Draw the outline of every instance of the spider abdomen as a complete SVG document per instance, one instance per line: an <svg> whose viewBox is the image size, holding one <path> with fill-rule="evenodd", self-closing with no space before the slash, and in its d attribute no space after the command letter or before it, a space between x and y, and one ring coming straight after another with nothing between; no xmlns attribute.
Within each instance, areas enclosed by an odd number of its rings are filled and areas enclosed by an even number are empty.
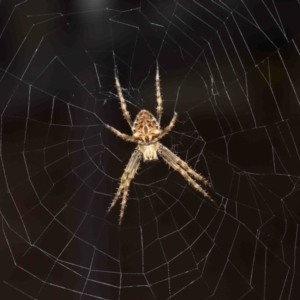
<svg viewBox="0 0 300 300"><path fill-rule="evenodd" d="M133 135L136 141L139 141L146 144L150 143L154 140L159 136L161 132L159 124L156 119L149 111L145 110L141 110L138 114L134 122L133 127Z"/></svg>

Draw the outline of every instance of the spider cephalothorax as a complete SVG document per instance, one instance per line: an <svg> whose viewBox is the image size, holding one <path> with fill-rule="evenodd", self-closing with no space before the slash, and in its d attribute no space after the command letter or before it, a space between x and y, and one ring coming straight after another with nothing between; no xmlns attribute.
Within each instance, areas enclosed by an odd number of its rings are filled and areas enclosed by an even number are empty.
<svg viewBox="0 0 300 300"><path fill-rule="evenodd" d="M125 100L123 96L122 89L116 72L115 75L115 80L122 111L124 116L132 130L133 135L131 136L127 135L108 125L106 127L118 136L127 141L133 142L137 144L137 146L130 159L121 178L121 182L113 200L107 212L108 214L121 196L122 196L121 208L119 220L119 225L121 224L126 205L129 188L131 182L137 172L142 159L145 161L157 160L159 156L163 158L165 162L184 177L196 190L200 192L216 206L216 203L196 181L197 180L203 183L203 184L211 187L207 180L202 176L189 167L187 163L182 160L170 150L157 141L163 137L172 129L175 124L177 116L177 113L175 113L169 125L162 130L160 127L160 122L163 108L162 105L162 99L160 89L159 70L157 65L156 79L157 113L157 118L147 110L141 110L136 117L133 123L132 123L130 115L127 109Z"/></svg>

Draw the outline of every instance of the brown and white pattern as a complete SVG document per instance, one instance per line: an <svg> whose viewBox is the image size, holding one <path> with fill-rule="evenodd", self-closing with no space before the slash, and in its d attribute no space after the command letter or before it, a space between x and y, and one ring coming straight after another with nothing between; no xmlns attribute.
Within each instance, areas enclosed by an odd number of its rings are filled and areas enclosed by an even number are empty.
<svg viewBox="0 0 300 300"><path fill-rule="evenodd" d="M216 206L218 205L201 186L196 180L211 188L211 186L207 180L201 175L194 171L189 165L170 150L157 141L170 132L174 126L177 118L177 113L175 113L169 125L162 130L160 127L160 122L163 110L162 103L162 98L160 89L159 70L157 64L157 68L155 82L156 88L157 106L156 110L157 114L156 119L153 114L146 110L140 110L133 123L129 113L127 110L126 102L123 96L122 89L116 72L115 75L115 82L120 102L123 115L131 128L133 135L131 136L127 135L108 125L106 127L119 137L130 142L136 143L137 145L123 173L119 187L111 204L108 209L108 214L118 201L118 199L122 197L120 214L119 219L119 225L121 225L126 205L130 184L136 174L140 164L141 160L146 161L157 160L159 155L164 161L176 171L180 173L195 189L201 193Z"/></svg>

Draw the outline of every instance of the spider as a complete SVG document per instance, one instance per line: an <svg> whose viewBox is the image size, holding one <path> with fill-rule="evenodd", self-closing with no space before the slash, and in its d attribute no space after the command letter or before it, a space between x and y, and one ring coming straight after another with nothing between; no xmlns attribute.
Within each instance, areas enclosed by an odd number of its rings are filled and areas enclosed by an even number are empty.
<svg viewBox="0 0 300 300"><path fill-rule="evenodd" d="M144 109L138 113L133 123L129 112L128 112L119 79L115 69L115 82L122 112L124 117L132 130L133 135L130 136L121 132L113 127L106 125L106 127L119 137L126 141L136 143L137 146L133 152L121 178L121 181L117 191L107 211L107 215L118 201L118 199L122 197L121 207L119 219L119 226L121 225L126 205L129 188L131 182L135 176L140 165L141 160L148 161L157 160L159 156L170 166L176 171L180 173L195 189L201 193L217 207L216 203L200 185L195 181L197 180L209 187L212 188L209 182L201 175L195 172L188 164L159 142L159 140L171 131L175 124L177 117L176 111L168 126L163 129L159 128L163 110L162 101L163 103L160 86L159 69L157 64L155 83L156 88L157 106L156 108L157 118L150 112Z"/></svg>

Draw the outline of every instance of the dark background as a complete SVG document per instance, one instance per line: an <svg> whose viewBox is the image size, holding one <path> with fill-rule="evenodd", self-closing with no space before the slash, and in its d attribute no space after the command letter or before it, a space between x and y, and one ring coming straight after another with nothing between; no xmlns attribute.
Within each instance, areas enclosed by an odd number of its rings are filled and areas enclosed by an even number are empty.
<svg viewBox="0 0 300 300"><path fill-rule="evenodd" d="M299 21L300 5L298 1L72 1L5 1L0 2L0 95L1 129L0 208L1 216L0 261L0 299L254 299L299 299L299 173L300 169L299 142L300 109L299 88ZM161 141L210 181L215 189L208 191L220 206L216 208L198 193L178 174L171 170L161 161L143 164L132 184L122 226L118 227L119 205L115 207L109 215L105 215L134 146L109 133L104 125L109 124L128 134L130 129L122 116L114 84L114 71L117 67L128 109L133 117L144 107L154 113L156 108L154 80L157 61L160 69L164 110L162 126L167 126L175 110L179 115L175 129Z"/></svg>

